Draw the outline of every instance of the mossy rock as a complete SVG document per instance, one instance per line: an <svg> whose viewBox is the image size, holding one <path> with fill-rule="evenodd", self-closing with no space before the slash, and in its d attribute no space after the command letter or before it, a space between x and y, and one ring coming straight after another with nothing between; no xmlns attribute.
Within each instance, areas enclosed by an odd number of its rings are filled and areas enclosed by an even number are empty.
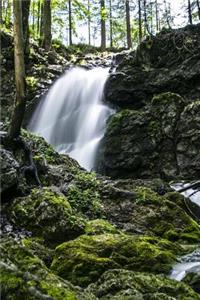
<svg viewBox="0 0 200 300"><path fill-rule="evenodd" d="M99 182L96 177L94 173L82 172L78 172L74 177L74 179L67 188L65 192L66 195L69 202L74 210L85 215L90 218L94 219L97 218L102 217L103 213L103 207L100 199L100 195L98 191Z"/></svg>
<svg viewBox="0 0 200 300"><path fill-rule="evenodd" d="M56 244L70 239L76 237L83 232L85 224L84 220L73 212L71 207L66 197L59 193L55 190L48 188L41 189L33 189L30 195L23 197L16 198L8 208L8 214L11 222L18 227L23 228L32 232L34 236L40 237L44 238L45 242L50 243Z"/></svg>
<svg viewBox="0 0 200 300"><path fill-rule="evenodd" d="M200 294L200 269L198 273L194 273L192 272L187 274L183 280L183 282L184 282L193 288L194 290L195 291Z"/></svg>
<svg viewBox="0 0 200 300"><path fill-rule="evenodd" d="M115 226L111 224L107 221L102 219L95 219L97 220L92 220L86 223L85 229L85 233L89 235L103 234L106 233L119 233L119 231Z"/></svg>
<svg viewBox="0 0 200 300"><path fill-rule="evenodd" d="M22 240L22 244L34 255L36 256L43 261L46 266L49 267L53 259L54 254L54 250L53 248L49 248L45 245L45 241L41 238L33 237L27 237Z"/></svg>
<svg viewBox="0 0 200 300"><path fill-rule="evenodd" d="M1 256L0 273L1 293L2 299L14 300L25 299L30 300L39 299L64 300L62 299L71 300L80 300L97 299L89 292L83 292L77 287L75 287L70 283L60 278L52 273L37 256L33 255L29 249L23 244L10 239L3 239L1 242Z"/></svg>
<svg viewBox="0 0 200 300"><path fill-rule="evenodd" d="M136 272L125 270L112 270L104 273L99 280L95 283L90 285L87 290L93 293L101 299L104 300L112 299L115 300L184 300L189 300L191 299L196 300L200 299L200 295L194 292L190 287L183 283L172 280L162 275L158 275Z"/></svg>
<svg viewBox="0 0 200 300"><path fill-rule="evenodd" d="M84 235L72 241L67 242L60 245L56 248L55 256L51 266L51 269L58 275L69 280L73 283L81 286L85 286L98 279L101 274L108 269L118 268L122 268L133 270L138 270L152 272L165 273L169 272L173 263L176 259L176 255L181 250L178 246L167 241L149 237L143 237L131 236L123 234L109 234L93 235L93 236Z"/></svg>
<svg viewBox="0 0 200 300"><path fill-rule="evenodd" d="M119 192L114 199L111 191L107 188L105 193L102 187L102 195L106 218L119 228L125 231L134 233L137 232L149 235L155 235L162 238L187 244L190 243L199 243L200 237L200 225L188 215L181 203L183 196L179 195L176 193L168 193L162 196L148 187L131 185L130 182L121 187L126 188L133 193L133 197L123 196Z"/></svg>

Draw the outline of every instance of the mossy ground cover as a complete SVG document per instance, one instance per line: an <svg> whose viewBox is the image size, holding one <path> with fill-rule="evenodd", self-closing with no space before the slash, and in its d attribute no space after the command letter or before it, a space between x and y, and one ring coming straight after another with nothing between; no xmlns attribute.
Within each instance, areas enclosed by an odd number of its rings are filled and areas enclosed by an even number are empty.
<svg viewBox="0 0 200 300"><path fill-rule="evenodd" d="M64 278L69 280L75 284L84 286L98 279L100 275L108 269L119 268L123 267L125 269L145 271L153 273L168 273L173 263L176 259L176 254L180 252L180 248L176 245L172 244L168 241L161 240L154 238L133 236L122 234L117 234L105 233L107 234L91 235L93 236L83 235L76 239L60 245L56 248L55 256L51 266L51 268L55 273Z"/></svg>

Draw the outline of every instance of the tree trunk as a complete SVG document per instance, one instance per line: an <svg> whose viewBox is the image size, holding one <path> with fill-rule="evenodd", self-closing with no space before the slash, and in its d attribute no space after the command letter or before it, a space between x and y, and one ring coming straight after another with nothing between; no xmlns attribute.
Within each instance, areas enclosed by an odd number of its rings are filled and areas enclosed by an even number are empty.
<svg viewBox="0 0 200 300"><path fill-rule="evenodd" d="M198 17L200 21L200 4L199 0L197 0L197 4L198 12Z"/></svg>
<svg viewBox="0 0 200 300"><path fill-rule="evenodd" d="M45 0L44 3L43 21L43 37L42 46L46 49L44 50L49 51L51 47L51 41L52 37L51 32L51 0Z"/></svg>
<svg viewBox="0 0 200 300"><path fill-rule="evenodd" d="M23 29L24 45L24 53L27 54L29 53L29 18L30 4L31 0L27 0L25 1L21 1L22 5L22 23Z"/></svg>
<svg viewBox="0 0 200 300"><path fill-rule="evenodd" d="M91 14L90 9L90 0L88 0L88 44L91 45L91 17L90 12Z"/></svg>
<svg viewBox="0 0 200 300"><path fill-rule="evenodd" d="M2 4L2 0L0 0L0 25L2 25L2 8L3 8Z"/></svg>
<svg viewBox="0 0 200 300"><path fill-rule="evenodd" d="M192 13L191 4L190 0L188 0L188 15L189 23L192 24Z"/></svg>
<svg viewBox="0 0 200 300"><path fill-rule="evenodd" d="M101 0L100 5L101 3L101 13L100 11L101 17L101 50L104 51L106 50L106 25L105 18L106 20L105 11L105 0Z"/></svg>
<svg viewBox="0 0 200 300"><path fill-rule="evenodd" d="M112 0L109 0L109 4L110 16L110 46L112 49L113 45L113 29L112 14Z"/></svg>
<svg viewBox="0 0 200 300"><path fill-rule="evenodd" d="M32 23L33 37L35 37L35 3L33 0L32 9Z"/></svg>
<svg viewBox="0 0 200 300"><path fill-rule="evenodd" d="M24 54L23 36L22 17L22 0L13 0L14 27L14 50L15 72L16 94L15 104L9 130L8 131L8 135L10 139L16 138L20 135L20 131L24 115L26 103L25 98L25 77Z"/></svg>
<svg viewBox="0 0 200 300"><path fill-rule="evenodd" d="M142 20L141 5L141 0L138 0L138 15L139 19L138 17L139 23L139 43L141 43L142 37Z"/></svg>
<svg viewBox="0 0 200 300"><path fill-rule="evenodd" d="M147 19L146 4L146 0L143 1L144 15L144 31L146 36L146 32L148 32L148 26Z"/></svg>
<svg viewBox="0 0 200 300"><path fill-rule="evenodd" d="M40 41L42 42L44 27L43 29L44 25L44 5L42 1L40 0L40 31L39 33L40 37Z"/></svg>
<svg viewBox="0 0 200 300"><path fill-rule="evenodd" d="M158 33L159 29L159 18L158 5L158 1L156 0L155 4L156 6L156 30Z"/></svg>
<svg viewBox="0 0 200 300"><path fill-rule="evenodd" d="M72 10L71 6L72 6L71 0L69 0L69 12L68 10L69 18L69 45L70 45L74 44L72 42Z"/></svg>
<svg viewBox="0 0 200 300"><path fill-rule="evenodd" d="M127 43L128 49L132 48L132 43L131 32L130 17L130 9L129 0L125 0L126 12L126 21L127 37Z"/></svg>

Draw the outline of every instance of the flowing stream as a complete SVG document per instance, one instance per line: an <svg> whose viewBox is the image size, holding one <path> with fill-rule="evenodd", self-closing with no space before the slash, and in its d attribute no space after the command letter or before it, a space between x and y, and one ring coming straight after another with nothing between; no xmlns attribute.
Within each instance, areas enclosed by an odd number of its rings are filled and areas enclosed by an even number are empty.
<svg viewBox="0 0 200 300"><path fill-rule="evenodd" d="M200 272L200 248L197 249L191 253L184 256L180 258L180 262L174 265L174 266L171 273L170 278L180 281L187 275L187 273L193 272L194 273ZM182 193L185 197L191 198L190 199L190 200L200 206L200 191L195 190L191 189L189 189ZM186 183L176 183L171 186L173 189L178 190L189 185Z"/></svg>
<svg viewBox="0 0 200 300"><path fill-rule="evenodd" d="M107 118L114 111L103 103L103 94L104 86L108 76L108 69L98 67L91 70L87 70L79 67L77 67L68 71L56 81L54 85L50 89L45 99L39 105L34 113L29 125L29 130L44 137L59 153L65 153L78 161L80 165L89 170L93 169L95 162L98 145L104 134Z"/></svg>

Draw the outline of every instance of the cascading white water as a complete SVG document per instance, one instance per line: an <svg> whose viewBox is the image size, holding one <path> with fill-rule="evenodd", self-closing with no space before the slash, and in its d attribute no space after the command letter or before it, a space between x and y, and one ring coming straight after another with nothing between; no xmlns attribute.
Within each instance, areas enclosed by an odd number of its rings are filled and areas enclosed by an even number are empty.
<svg viewBox="0 0 200 300"><path fill-rule="evenodd" d="M59 79L55 83L51 88L45 99L37 108L32 118L28 127L31 131L43 136L49 143L53 145L56 150L61 153L66 153L78 161L80 165L89 170L93 168L98 145L104 134L105 130L106 120L113 111L102 102L103 95L103 91L106 80L108 76L108 69L102 68L95 68L91 70L87 70L77 67L68 71Z"/></svg>

